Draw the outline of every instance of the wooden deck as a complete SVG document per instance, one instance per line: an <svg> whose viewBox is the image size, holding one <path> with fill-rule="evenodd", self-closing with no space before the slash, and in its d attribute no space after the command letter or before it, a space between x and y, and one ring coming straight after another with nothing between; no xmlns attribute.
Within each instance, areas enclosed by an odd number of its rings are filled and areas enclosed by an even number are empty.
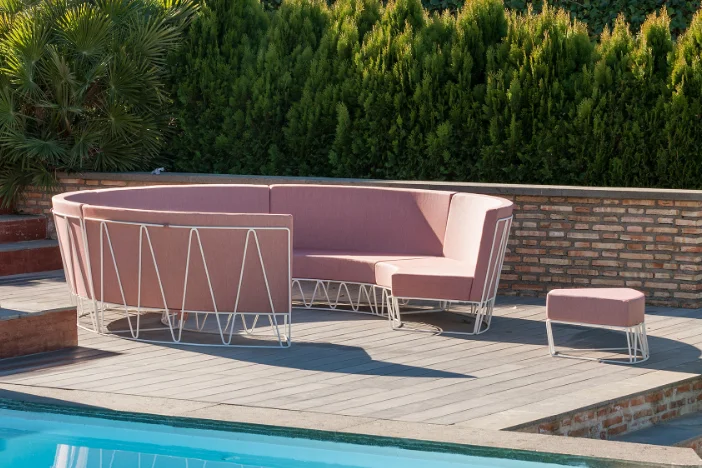
<svg viewBox="0 0 702 468"><path fill-rule="evenodd" d="M499 299L491 330L481 336L453 336L391 330L386 319L350 313L294 310L291 349L259 349L188 347L148 344L81 331L78 349L0 361L0 385L12 384L14 388L33 388L83 390L105 395L158 397L196 402L238 405L402 421L502 429L674 382L702 373L702 310L649 308L647 320L652 358L642 365L628 366L554 358L547 354L543 301L506 298ZM44 277L0 282L0 307L4 300L36 302L51 308L68 304L67 290L61 277ZM557 327L557 341L576 348L609 346L616 337L612 332L586 330L575 327ZM414 321L444 320L438 315L413 317Z"/></svg>

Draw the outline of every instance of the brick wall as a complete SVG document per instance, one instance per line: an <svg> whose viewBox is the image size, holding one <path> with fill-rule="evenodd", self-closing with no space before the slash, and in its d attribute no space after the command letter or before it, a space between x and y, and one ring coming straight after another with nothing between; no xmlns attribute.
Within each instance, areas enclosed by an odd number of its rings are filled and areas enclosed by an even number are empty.
<svg viewBox="0 0 702 468"><path fill-rule="evenodd" d="M506 295L543 296L551 289L562 287L632 287L646 292L649 304L697 308L702 307L702 197L702 191L651 190L458 183L287 178L242 176L175 174L107 174L91 173L78 176L61 176L61 191L68 191L95 188L164 184L215 183L334 183L441 189L497 195L513 200L515 204L514 221L501 282L501 293ZM50 214L50 195L30 190L18 209L33 213Z"/></svg>
<svg viewBox="0 0 702 468"><path fill-rule="evenodd" d="M22 317L0 320L0 358L6 358L51 351L78 346L77 318L76 307L53 311L48 311L44 313L30 314Z"/></svg>
<svg viewBox="0 0 702 468"><path fill-rule="evenodd" d="M596 406L550 417L543 420L507 429L516 431L575 437L610 439L622 434L645 428L657 423L702 410L702 377L696 377L664 388L654 389L646 392ZM692 447L697 451L699 443ZM688 446L692 446L694 441L690 441Z"/></svg>

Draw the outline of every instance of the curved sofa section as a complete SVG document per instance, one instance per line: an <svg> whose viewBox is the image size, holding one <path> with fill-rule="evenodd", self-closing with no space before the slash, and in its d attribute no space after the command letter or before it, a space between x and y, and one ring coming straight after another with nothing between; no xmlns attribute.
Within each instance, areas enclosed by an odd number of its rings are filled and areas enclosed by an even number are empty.
<svg viewBox="0 0 702 468"><path fill-rule="evenodd" d="M310 185L188 185L105 189L61 194L53 198L55 220L68 281L75 296L126 306L205 312L224 311L251 311L270 313L290 309L290 270L294 281L313 281L326 292L329 283L353 284L369 288L365 293L369 301L377 300L377 289L382 290L381 306L394 324L401 323L398 301L405 298L470 303L490 317L511 223L512 202L496 197L455 192L366 187ZM477 324L475 332L485 331Z"/></svg>
<svg viewBox="0 0 702 468"><path fill-rule="evenodd" d="M133 189L113 189L64 194L54 197L54 214L68 281L73 293L80 297L107 303L138 307L205 312L230 311L270 313L289 311L292 221L291 215L272 215L268 213L268 186L165 186Z"/></svg>

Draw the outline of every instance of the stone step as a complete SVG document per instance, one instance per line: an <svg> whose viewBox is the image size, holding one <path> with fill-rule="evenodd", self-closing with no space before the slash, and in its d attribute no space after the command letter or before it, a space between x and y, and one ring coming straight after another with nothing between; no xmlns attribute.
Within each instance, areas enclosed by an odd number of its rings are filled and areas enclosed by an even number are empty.
<svg viewBox="0 0 702 468"><path fill-rule="evenodd" d="M25 241L42 240L47 238L47 220L45 216L25 215L4 215L0 214L0 244Z"/></svg>
<svg viewBox="0 0 702 468"><path fill-rule="evenodd" d="M63 267L60 253L57 241L44 239L42 240L35 240L0 244L0 276L4 276L47 271L57 270Z"/></svg>

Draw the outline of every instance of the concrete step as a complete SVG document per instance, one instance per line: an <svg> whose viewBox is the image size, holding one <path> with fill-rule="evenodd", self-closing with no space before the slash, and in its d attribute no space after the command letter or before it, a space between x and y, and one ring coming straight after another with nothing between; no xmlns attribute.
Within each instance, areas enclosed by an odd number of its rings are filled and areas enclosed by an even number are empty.
<svg viewBox="0 0 702 468"><path fill-rule="evenodd" d="M0 244L0 276L4 276L47 271L57 270L63 267L60 253L57 241L44 239L42 240L35 240Z"/></svg>
<svg viewBox="0 0 702 468"><path fill-rule="evenodd" d="M0 214L0 244L15 242L47 239L47 220L45 216L23 215L4 215Z"/></svg>

